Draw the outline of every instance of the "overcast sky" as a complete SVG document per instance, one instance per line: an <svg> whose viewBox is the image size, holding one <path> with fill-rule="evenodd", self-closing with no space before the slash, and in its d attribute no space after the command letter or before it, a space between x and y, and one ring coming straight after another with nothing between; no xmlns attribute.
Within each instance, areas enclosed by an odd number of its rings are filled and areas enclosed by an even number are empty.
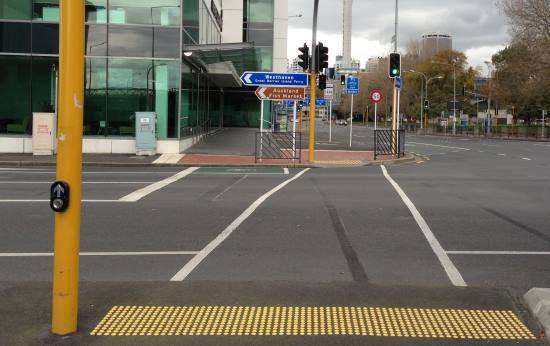
<svg viewBox="0 0 550 346"><path fill-rule="evenodd" d="M465 52L468 57L470 65L474 67L481 65L497 51L503 48L509 41L508 29L505 18L495 4L495 0L401 0L399 12L399 45L402 52L410 40L419 38L423 32L440 31L452 34L454 49ZM354 0L353 9L353 28L352 57L361 60L361 67L369 57L386 55L390 50L394 27L394 16L395 0ZM334 61L336 55L342 55L342 0L320 0L318 39L330 48L331 65ZM302 18L289 18L289 44L288 51L289 59L295 58L298 54L297 48L305 42L311 45L311 35L313 0L289 0L289 16L303 14Z"/></svg>

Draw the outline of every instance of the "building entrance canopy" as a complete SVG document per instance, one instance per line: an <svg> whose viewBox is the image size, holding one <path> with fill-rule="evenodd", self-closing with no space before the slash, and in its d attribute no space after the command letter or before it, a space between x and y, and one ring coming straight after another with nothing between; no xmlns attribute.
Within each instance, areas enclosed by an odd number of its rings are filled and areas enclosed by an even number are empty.
<svg viewBox="0 0 550 346"><path fill-rule="evenodd" d="M239 87L242 85L239 77L244 71L255 70L261 65L260 57L258 56L253 43L230 43L228 44L196 45L186 45L184 48L184 53L183 57L185 61L188 61L205 69L208 73L210 80L216 85L223 88L232 87Z"/></svg>

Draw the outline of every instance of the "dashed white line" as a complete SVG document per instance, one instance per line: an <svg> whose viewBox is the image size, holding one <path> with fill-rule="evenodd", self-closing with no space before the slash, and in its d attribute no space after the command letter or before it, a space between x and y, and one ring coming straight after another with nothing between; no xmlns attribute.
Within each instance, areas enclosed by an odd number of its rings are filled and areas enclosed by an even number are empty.
<svg viewBox="0 0 550 346"><path fill-rule="evenodd" d="M410 211L427 240L432 249L438 258L452 284L456 286L466 287L467 285L462 276L437 239L433 233L425 220L412 202L401 188L392 178L383 164L381 168L385 177L394 188Z"/></svg>
<svg viewBox="0 0 550 346"><path fill-rule="evenodd" d="M198 251L168 251L164 252L81 252L79 256L151 256L174 255L195 255L199 253ZM51 257L55 254L48 252L44 253L0 253L0 257Z"/></svg>
<svg viewBox="0 0 550 346"><path fill-rule="evenodd" d="M283 168L284 173L285 175L289 175L289 169L285 167L286 168Z"/></svg>
<svg viewBox="0 0 550 346"><path fill-rule="evenodd" d="M260 197L253 203L223 231L201 251L187 263L186 263L184 267L173 276L170 281L182 281L213 251L221 244L248 218L269 198L292 182L298 179L309 170L309 168L303 170L291 178L285 181L266 193Z"/></svg>
<svg viewBox="0 0 550 346"><path fill-rule="evenodd" d="M136 202L148 195L165 187L171 184L180 180L198 170L198 167L191 167L174 175L170 177L152 184L141 189L131 193L119 199L124 202Z"/></svg>
<svg viewBox="0 0 550 346"><path fill-rule="evenodd" d="M522 158L522 160L531 161L531 159L529 158Z"/></svg>
<svg viewBox="0 0 550 346"><path fill-rule="evenodd" d="M508 155L506 154L501 153L497 155L499 156L503 156L504 157Z"/></svg>

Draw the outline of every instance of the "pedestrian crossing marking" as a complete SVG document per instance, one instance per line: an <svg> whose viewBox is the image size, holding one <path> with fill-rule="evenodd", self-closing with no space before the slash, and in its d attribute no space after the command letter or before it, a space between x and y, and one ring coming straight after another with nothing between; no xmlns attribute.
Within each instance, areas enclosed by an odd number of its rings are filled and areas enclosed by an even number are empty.
<svg viewBox="0 0 550 346"><path fill-rule="evenodd" d="M331 307L235 306L114 306L90 333L94 336L332 336L345 336L462 339L497 340L530 340L535 339L533 334L512 311L443 309L398 308L346 306Z"/></svg>

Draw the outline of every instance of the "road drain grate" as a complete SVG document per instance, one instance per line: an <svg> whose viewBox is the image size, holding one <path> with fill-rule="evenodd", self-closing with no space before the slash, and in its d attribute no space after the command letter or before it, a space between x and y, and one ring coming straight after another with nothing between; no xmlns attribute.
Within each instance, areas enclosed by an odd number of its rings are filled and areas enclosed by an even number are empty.
<svg viewBox="0 0 550 346"><path fill-rule="evenodd" d="M90 333L95 336L364 336L420 338L520 340L535 339L533 335L512 311L437 309L362 307L286 307L208 306L172 307L134 306L114 306Z"/></svg>

